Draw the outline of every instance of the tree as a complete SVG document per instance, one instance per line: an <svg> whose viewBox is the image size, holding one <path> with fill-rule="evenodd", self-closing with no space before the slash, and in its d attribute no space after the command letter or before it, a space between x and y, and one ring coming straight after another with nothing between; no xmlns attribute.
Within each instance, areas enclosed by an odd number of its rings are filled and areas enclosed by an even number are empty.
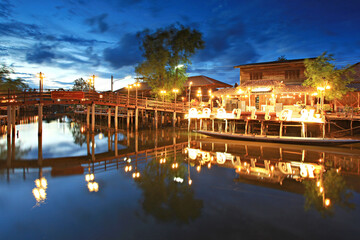
<svg viewBox="0 0 360 240"><path fill-rule="evenodd" d="M277 61L282 62L287 61L287 57L286 59L285 55L281 55L281 56L277 58Z"/></svg>
<svg viewBox="0 0 360 240"><path fill-rule="evenodd" d="M195 198L195 194L192 188L185 184L179 184L174 181L174 177L180 177L185 180L186 170L185 166L180 164L181 160L183 160L183 156L177 156L177 161L179 165L179 168L175 170L171 168L171 164L174 163L174 156L167 158L165 164L161 164L155 160L148 162L142 172L141 177L135 181L143 192L142 205L144 212L151 215L161 222L175 222L179 224L187 224L201 215L201 211L203 207L203 201Z"/></svg>
<svg viewBox="0 0 360 240"><path fill-rule="evenodd" d="M342 208L347 210L351 210L355 208L354 204L349 201L353 196L352 192L348 188L345 180L335 169L331 169L324 173L323 180L323 186L324 192L320 194L316 181L308 180L303 182L305 189L305 194L304 192L305 200L305 204L304 206L305 210L309 210L313 208L319 212L324 216L332 216L334 213L334 206L336 205ZM331 200L331 205L327 207L324 204L324 198L322 194Z"/></svg>
<svg viewBox="0 0 360 240"><path fill-rule="evenodd" d="M90 83L86 81L82 78L79 78L74 81L74 84L72 89L75 91L89 91L90 88L91 90Z"/></svg>
<svg viewBox="0 0 360 240"><path fill-rule="evenodd" d="M24 80L20 78L18 78L14 79L10 78L10 74L14 74L14 70L10 67L9 67L5 64L1 64L0 69L0 90L9 90L7 89L13 90L17 90L21 91L27 88L29 88L28 84L24 83Z"/></svg>
<svg viewBox="0 0 360 240"><path fill-rule="evenodd" d="M353 89L346 86L354 79L352 78L353 71L351 68L347 67L337 69L331 62L335 60L332 54L328 54L325 52L315 59L305 59L305 68L306 66L305 75L308 78L304 81L303 85L310 86L319 90L325 95L326 100L341 99L348 91L352 91Z"/></svg>
<svg viewBox="0 0 360 240"><path fill-rule="evenodd" d="M147 82L157 96L162 88L163 89L170 93L172 88L177 88L181 90L187 78L186 72L187 66L191 64L190 58L195 54L198 49L204 48L204 42L202 39L202 34L196 30L185 27L183 25L177 26L172 25L164 29L158 29L152 33L148 29L138 35L142 42L141 50L143 51L143 57L146 59L136 67L135 72L143 76L145 82Z"/></svg>

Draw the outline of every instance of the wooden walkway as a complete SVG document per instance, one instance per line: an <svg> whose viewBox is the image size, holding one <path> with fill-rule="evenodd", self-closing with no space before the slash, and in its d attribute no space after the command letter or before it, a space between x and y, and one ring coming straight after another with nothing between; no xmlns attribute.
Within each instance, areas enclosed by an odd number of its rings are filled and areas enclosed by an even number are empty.
<svg viewBox="0 0 360 240"><path fill-rule="evenodd" d="M187 113L189 108L189 102L181 102L160 101L153 98L149 98L135 97L126 95L122 95L111 92L102 93L92 92L73 92L82 94L76 94L84 97L80 99L77 97L72 96L73 91L46 91L42 92L34 91L26 91L22 92L16 91L0 91L0 106L29 106L38 104L49 105L63 105L74 104L89 105L93 104L107 106L116 106L131 109L137 109L154 110L168 112ZM60 95L57 93L64 93L62 92L68 93L59 98L53 97Z"/></svg>

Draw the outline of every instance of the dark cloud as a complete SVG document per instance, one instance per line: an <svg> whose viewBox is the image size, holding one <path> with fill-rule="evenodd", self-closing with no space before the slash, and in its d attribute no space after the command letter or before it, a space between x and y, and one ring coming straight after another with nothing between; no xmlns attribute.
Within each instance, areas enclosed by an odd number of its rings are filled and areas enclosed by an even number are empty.
<svg viewBox="0 0 360 240"><path fill-rule="evenodd" d="M27 62L32 63L38 63L36 64L45 63L50 63L55 58L55 54L53 52L53 47L40 44L36 44L26 55L26 58Z"/></svg>
<svg viewBox="0 0 360 240"><path fill-rule="evenodd" d="M0 23L0 35L5 36L10 36L22 38L33 37L37 37L41 35L42 35L40 31L38 26L34 24L28 24L16 21L12 21L8 22L4 22Z"/></svg>
<svg viewBox="0 0 360 240"><path fill-rule="evenodd" d="M140 44L139 40L136 35L136 33L126 33L122 38L117 44L114 48L106 48L104 51L104 59L110 63L113 68L118 69L126 66L130 66L134 65L140 61L141 61L141 53L139 48Z"/></svg>
<svg viewBox="0 0 360 240"><path fill-rule="evenodd" d="M102 33L106 32L109 28L108 24L105 21L108 15L109 14L105 13L103 14L89 18L85 20L85 23L92 27L91 31L93 32L97 32Z"/></svg>
<svg viewBox="0 0 360 240"><path fill-rule="evenodd" d="M206 29L206 33L204 36L205 45L205 49L200 51L195 57L195 60L201 62L212 61L219 62L222 64L231 64L236 65L240 61L244 63L254 61L257 59L258 55L254 46L246 39L248 38L245 26L239 19L233 18L222 18L220 19L216 17L211 20L207 23Z"/></svg>
<svg viewBox="0 0 360 240"><path fill-rule="evenodd" d="M0 23L0 35L4 36L8 36L20 38L31 38L35 40L42 41L57 43L66 43L84 46L90 46L96 43L107 43L104 41L100 41L92 39L87 39L79 37L72 35L61 35L57 36L55 35L45 34L43 30L36 24L28 24L16 21L6 22Z"/></svg>
<svg viewBox="0 0 360 240"><path fill-rule="evenodd" d="M0 3L0 18L7 18L11 16L13 6L10 2L9 0L2 0Z"/></svg>

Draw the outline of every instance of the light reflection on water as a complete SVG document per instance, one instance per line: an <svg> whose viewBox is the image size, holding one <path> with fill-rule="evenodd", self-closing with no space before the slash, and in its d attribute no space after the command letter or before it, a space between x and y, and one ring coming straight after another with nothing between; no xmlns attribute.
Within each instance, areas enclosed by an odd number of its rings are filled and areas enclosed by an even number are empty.
<svg viewBox="0 0 360 240"><path fill-rule="evenodd" d="M1 139L0 186L0 207L0 231L4 238L30 239L41 238L49 239L108 238L182 239L185 233L190 238L253 238L275 237L280 239L313 237L348 238L360 233L355 223L360 221L359 147L324 148L251 143L217 140L198 135L188 135L185 131L169 129L139 131L139 133L121 130L116 134L112 131L101 130L92 135L82 131L82 125L64 119L44 123L42 141L42 160L38 159L37 123L16 126L20 133L15 142L15 155L7 155L7 139Z"/></svg>

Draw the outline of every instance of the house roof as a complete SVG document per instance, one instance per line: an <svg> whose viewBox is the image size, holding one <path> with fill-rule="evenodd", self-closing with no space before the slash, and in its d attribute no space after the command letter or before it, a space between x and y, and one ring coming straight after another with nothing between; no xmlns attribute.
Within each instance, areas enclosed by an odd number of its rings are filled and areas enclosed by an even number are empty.
<svg viewBox="0 0 360 240"><path fill-rule="evenodd" d="M290 63L295 63L300 62L298 63L304 62L305 59L293 59L291 60L275 61L266 62L262 62L256 63L245 64L234 66L234 68L248 67L260 65L276 65ZM307 58L310 59L317 59L315 58Z"/></svg>
<svg viewBox="0 0 360 240"><path fill-rule="evenodd" d="M201 76L195 76L189 77L185 83L184 82L184 86L188 87L190 82L192 82L192 87L197 87L216 88L226 88L231 87L233 86L228 84L214 79L203 75L199 75Z"/></svg>
<svg viewBox="0 0 360 240"><path fill-rule="evenodd" d="M187 81L184 84L185 87L188 87L190 82L192 82L192 87L212 88L228 88L233 86L217 80L216 80L212 78L201 75L200 76L196 76L188 77ZM147 82L141 82L141 84L139 88L138 87L138 91L151 91L151 87L149 86ZM114 91L116 92L123 93L127 93L127 91L128 91L126 87Z"/></svg>

